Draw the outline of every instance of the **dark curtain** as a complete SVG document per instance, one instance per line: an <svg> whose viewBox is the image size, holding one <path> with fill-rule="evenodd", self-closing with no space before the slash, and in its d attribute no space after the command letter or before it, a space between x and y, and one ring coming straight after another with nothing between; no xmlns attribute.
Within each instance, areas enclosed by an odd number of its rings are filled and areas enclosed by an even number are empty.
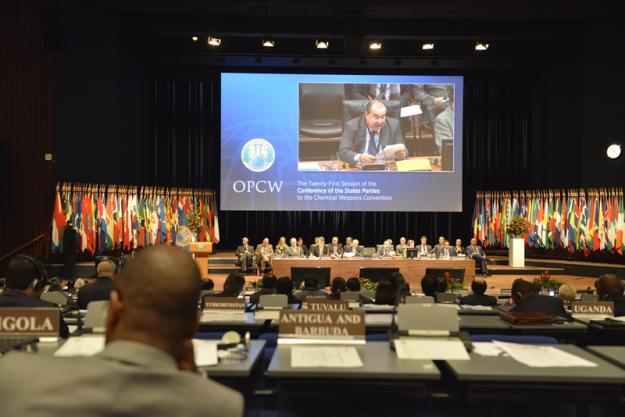
<svg viewBox="0 0 625 417"><path fill-rule="evenodd" d="M372 245L388 238L398 241L400 236L417 239L424 234L432 241L442 234L450 239L461 238L466 244L472 233L471 221L476 190L526 188L532 185L529 173L531 88L530 84L465 79L463 138L463 213L388 212L219 212L221 236L220 250L234 248L245 234L253 242L260 242L266 235L274 244L280 237L302 236L308 244L317 235L324 235L327 239L336 234L342 239L350 234L366 245ZM216 97L217 85L210 81L175 81L153 80L149 82L148 101L148 143L151 154L150 182L160 185L206 187L219 190L219 101Z"/></svg>

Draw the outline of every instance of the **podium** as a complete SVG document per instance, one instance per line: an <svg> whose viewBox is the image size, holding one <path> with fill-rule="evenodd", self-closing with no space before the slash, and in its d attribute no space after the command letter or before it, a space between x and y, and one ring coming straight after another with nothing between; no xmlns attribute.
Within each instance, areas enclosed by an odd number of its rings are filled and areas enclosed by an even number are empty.
<svg viewBox="0 0 625 417"><path fill-rule="evenodd" d="M212 242L189 242L189 251L193 254L196 264L197 264L203 278L208 277L208 256L212 251Z"/></svg>

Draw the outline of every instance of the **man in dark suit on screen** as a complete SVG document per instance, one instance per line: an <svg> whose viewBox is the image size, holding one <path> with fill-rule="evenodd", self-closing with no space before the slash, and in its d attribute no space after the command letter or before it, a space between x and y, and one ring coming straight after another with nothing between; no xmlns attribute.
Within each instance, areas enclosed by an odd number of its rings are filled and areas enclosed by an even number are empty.
<svg viewBox="0 0 625 417"><path fill-rule="evenodd" d="M386 117L387 110L386 106L382 101L376 100L372 100L367 105L364 115L360 117L349 120L344 127L339 149L339 158L353 166L360 164L371 164L376 162L375 156L388 145L399 144L405 145L405 143L400 129L398 120ZM404 159L406 156L406 152L405 148L394 153L395 159Z"/></svg>

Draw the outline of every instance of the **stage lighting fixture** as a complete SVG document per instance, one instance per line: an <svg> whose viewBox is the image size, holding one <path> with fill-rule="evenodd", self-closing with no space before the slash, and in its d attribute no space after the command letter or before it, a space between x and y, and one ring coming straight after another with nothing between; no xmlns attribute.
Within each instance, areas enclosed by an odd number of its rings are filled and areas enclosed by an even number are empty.
<svg viewBox="0 0 625 417"><path fill-rule="evenodd" d="M430 42L431 43L423 43L422 46L422 50L434 50L434 43Z"/></svg>
<svg viewBox="0 0 625 417"><path fill-rule="evenodd" d="M213 46L220 46L222 39L219 37L217 37L209 36L207 41L208 45Z"/></svg>
<svg viewBox="0 0 625 417"><path fill-rule="evenodd" d="M272 39L266 39L262 40L262 46L264 47L271 48L275 46L275 41Z"/></svg>
<svg viewBox="0 0 625 417"><path fill-rule="evenodd" d="M192 41L194 42L196 42L200 39L196 36L192 36Z"/></svg>
<svg viewBox="0 0 625 417"><path fill-rule="evenodd" d="M487 51L490 45L487 43L481 42L477 42L475 45L475 50L478 51Z"/></svg>
<svg viewBox="0 0 625 417"><path fill-rule="evenodd" d="M613 159L617 159L621 154L621 145L619 144L612 144L607 147L606 152L608 158Z"/></svg>
<svg viewBox="0 0 625 417"><path fill-rule="evenodd" d="M328 49L329 47L329 40L321 38L319 39L317 39L315 43L317 49Z"/></svg>
<svg viewBox="0 0 625 417"><path fill-rule="evenodd" d="M369 49L372 50L379 50L382 48L382 44L381 40L372 40L371 42L370 40Z"/></svg>

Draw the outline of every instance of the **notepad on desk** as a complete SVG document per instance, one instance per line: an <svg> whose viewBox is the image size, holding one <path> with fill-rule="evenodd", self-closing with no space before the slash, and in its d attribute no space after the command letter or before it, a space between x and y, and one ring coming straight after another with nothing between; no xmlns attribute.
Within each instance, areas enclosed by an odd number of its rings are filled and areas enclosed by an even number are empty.
<svg viewBox="0 0 625 417"><path fill-rule="evenodd" d="M306 346L293 346L291 349L291 366L295 368L298 367L329 367L333 368L338 367L344 368L363 367L363 363L355 347L344 347L314 346L310 347Z"/></svg>
<svg viewBox="0 0 625 417"><path fill-rule="evenodd" d="M398 172L421 171L431 171L431 164L428 158L421 158L417 159L412 159L400 160L396 162L397 170Z"/></svg>
<svg viewBox="0 0 625 417"><path fill-rule="evenodd" d="M218 364L217 348L218 342L217 340L212 340L192 339L193 346L194 350L194 355L195 361L197 366L214 366Z"/></svg>
<svg viewBox="0 0 625 417"><path fill-rule="evenodd" d="M555 346L533 345L510 343L494 341L495 345L517 361L522 363L527 366L540 368L553 367L595 367L599 365L580 357L559 349Z"/></svg>
<svg viewBox="0 0 625 417"><path fill-rule="evenodd" d="M401 338L394 341L395 349L399 359L426 360L468 360L470 359L462 341L458 339L429 338Z"/></svg>

